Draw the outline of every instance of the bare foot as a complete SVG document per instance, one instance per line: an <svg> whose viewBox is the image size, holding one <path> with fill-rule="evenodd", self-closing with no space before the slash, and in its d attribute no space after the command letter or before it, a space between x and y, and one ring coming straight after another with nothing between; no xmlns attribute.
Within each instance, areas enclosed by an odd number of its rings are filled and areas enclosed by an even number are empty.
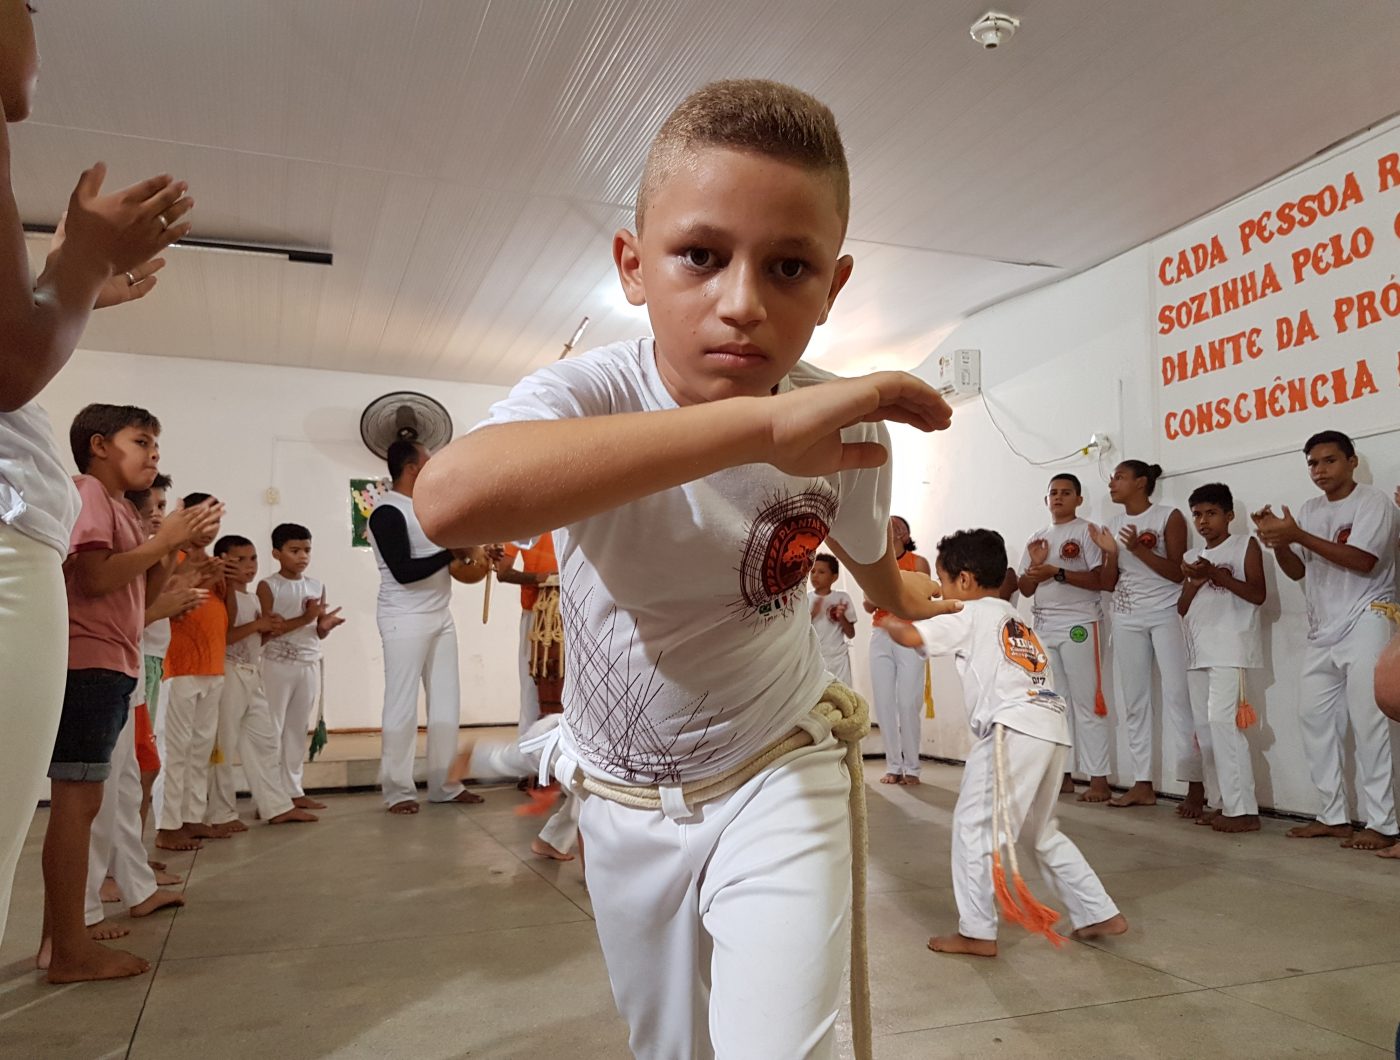
<svg viewBox="0 0 1400 1060"><path fill-rule="evenodd" d="M1395 844L1375 853L1377 857L1400 860L1400 844Z"/></svg>
<svg viewBox="0 0 1400 1060"><path fill-rule="evenodd" d="M1227 833L1240 833L1257 831L1261 830L1261 820L1257 814L1249 815L1227 816L1222 813L1214 817L1211 822L1211 827L1218 832Z"/></svg>
<svg viewBox="0 0 1400 1060"><path fill-rule="evenodd" d="M307 823L319 821L319 817L307 811L294 806L292 809L271 817L268 821L269 826L285 823L294 823L303 822Z"/></svg>
<svg viewBox="0 0 1400 1060"><path fill-rule="evenodd" d="M531 852L538 856L558 861L565 862L574 860L574 855L559 850L537 837L531 841Z"/></svg>
<svg viewBox="0 0 1400 1060"><path fill-rule="evenodd" d="M179 875L162 870L154 872L155 879L158 886L176 886L184 883L184 879Z"/></svg>
<svg viewBox="0 0 1400 1060"><path fill-rule="evenodd" d="M88 937L94 941L112 940L124 937L130 934L130 929L104 919L87 927Z"/></svg>
<svg viewBox="0 0 1400 1060"><path fill-rule="evenodd" d="M1138 781L1128 791L1110 799L1109 805L1117 808L1137 806L1150 806L1156 804L1155 792L1150 781Z"/></svg>
<svg viewBox="0 0 1400 1060"><path fill-rule="evenodd" d="M902 775L894 773L887 773L881 778L880 783L890 785L897 785L902 783Z"/></svg>
<svg viewBox="0 0 1400 1060"><path fill-rule="evenodd" d="M1199 819L1206 810L1206 801L1203 783L1191 782L1188 786L1188 792L1185 798L1178 806L1175 811L1177 816L1188 819Z"/></svg>
<svg viewBox="0 0 1400 1060"><path fill-rule="evenodd" d="M463 804L479 804L485 801L483 797L468 789L465 789L450 801Z"/></svg>
<svg viewBox="0 0 1400 1060"><path fill-rule="evenodd" d="M1076 790L1075 784L1070 774L1066 773L1063 778L1060 790L1060 794L1074 794Z"/></svg>
<svg viewBox="0 0 1400 1060"><path fill-rule="evenodd" d="M952 935L931 937L928 941L928 948L932 951L951 954L962 954L993 958L997 956L997 944L995 940L984 940L970 938L959 933Z"/></svg>
<svg viewBox="0 0 1400 1060"><path fill-rule="evenodd" d="M449 784L459 783L470 776L472 758L474 751L474 742L469 742L459 750L450 765L447 774L446 779Z"/></svg>
<svg viewBox="0 0 1400 1060"><path fill-rule="evenodd" d="M1289 830L1286 834L1289 838L1338 838L1347 839L1352 836L1353 830L1350 825L1326 825L1316 820L1308 824L1297 826Z"/></svg>
<svg viewBox="0 0 1400 1060"><path fill-rule="evenodd" d="M399 802L388 807L388 813L396 815L410 815L417 814L420 808L417 801L412 799Z"/></svg>
<svg viewBox="0 0 1400 1060"><path fill-rule="evenodd" d="M225 832L229 834L247 832L249 827L241 820L237 820L226 822L217 826Z"/></svg>
<svg viewBox="0 0 1400 1060"><path fill-rule="evenodd" d="M153 860L148 860L148 866L155 872L160 872L164 871L169 867L166 863Z"/></svg>
<svg viewBox="0 0 1400 1060"><path fill-rule="evenodd" d="M901 779L900 784L907 786L917 786L921 785L921 780L919 776L910 774L906 774Z"/></svg>
<svg viewBox="0 0 1400 1060"><path fill-rule="evenodd" d="M156 834L155 845L158 849L177 851L183 851L198 850L202 848L202 842L190 834L183 825L180 829L170 830L158 830Z"/></svg>
<svg viewBox="0 0 1400 1060"><path fill-rule="evenodd" d="M186 904L184 896L175 892L158 889L146 900L130 908L129 913L134 919L148 916L161 909L182 907Z"/></svg>
<svg viewBox="0 0 1400 1060"><path fill-rule="evenodd" d="M1195 819L1194 824L1198 826L1213 826L1215 819L1222 815L1222 811L1217 809L1206 809L1200 816Z"/></svg>
<svg viewBox="0 0 1400 1060"><path fill-rule="evenodd" d="M1370 828L1364 828L1339 845L1345 848L1361 850L1376 851L1394 847L1397 843L1397 836L1386 835Z"/></svg>
<svg viewBox="0 0 1400 1060"><path fill-rule="evenodd" d="M115 903L121 900L121 893L115 881L112 877L108 876L104 880L100 888L100 898L103 903Z"/></svg>
<svg viewBox="0 0 1400 1060"><path fill-rule="evenodd" d="M50 938L44 937L41 942L41 946L35 958L35 966L37 970L44 971L48 970L51 959L52 945Z"/></svg>
<svg viewBox="0 0 1400 1060"><path fill-rule="evenodd" d="M50 960L47 972L47 982L54 984L101 980L128 977L146 973L150 967L148 962L128 952L110 948L90 940L86 946L60 958L56 955Z"/></svg>
<svg viewBox="0 0 1400 1060"><path fill-rule="evenodd" d="M1076 930L1071 933L1071 938L1082 941L1102 937L1122 935L1128 931L1129 925L1125 917L1120 913L1106 920Z"/></svg>
<svg viewBox="0 0 1400 1060"><path fill-rule="evenodd" d="M312 810L325 809L327 805L307 796L303 795L292 799L294 806L301 809Z"/></svg>
<svg viewBox="0 0 1400 1060"><path fill-rule="evenodd" d="M220 839L229 838L232 833L225 831L220 827L200 823L196 824L186 823L184 829L188 835L197 839Z"/></svg>
<svg viewBox="0 0 1400 1060"><path fill-rule="evenodd" d="M1087 789L1079 795L1077 801L1089 803L1101 803L1108 802L1112 797L1112 792L1108 784L1107 777L1092 777Z"/></svg>

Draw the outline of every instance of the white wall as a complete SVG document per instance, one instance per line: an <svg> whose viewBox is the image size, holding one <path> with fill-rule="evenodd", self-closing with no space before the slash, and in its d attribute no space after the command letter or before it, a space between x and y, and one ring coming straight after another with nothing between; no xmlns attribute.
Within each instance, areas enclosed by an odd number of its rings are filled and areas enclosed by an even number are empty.
<svg viewBox="0 0 1400 1060"><path fill-rule="evenodd" d="M981 401L958 406L951 430L934 436L895 432L896 511L907 516L922 550L931 556L938 536L956 529L985 525L1003 533L1015 564L1026 539L1047 520L1042 498L1051 472L1062 469L1076 472L1086 485L1085 517L1101 521L1114 513L1104 484L1115 463L1127 457L1151 458L1152 415L1148 373L1152 362L1148 251L1141 247L1077 277L990 308L966 320L938 349L980 348L984 386L997 421L1024 455L1035 461L1051 460L1085 444L1093 432L1109 432L1115 446L1100 466L1082 457L1037 469L1013 454L994 429ZM1268 558L1269 597L1265 610L1267 667L1251 684L1250 695L1263 720L1263 732L1251 736L1261 805L1308 814L1316 808L1297 723L1299 662L1306 629L1301 589L1283 577ZM1314 493L1300 452L1162 480L1154 499L1184 507L1191 489L1207 481L1223 481L1234 489L1238 514L1268 503L1297 505ZM935 664L936 720L924 722L924 752L962 759L969 743L956 675L947 663ZM1393 433L1360 441L1360 479L1391 491L1400 482L1400 442ZM864 691L868 691L864 624L854 650ZM1125 735L1114 706L1115 762L1125 761ZM1159 752L1158 790L1185 790L1161 773ZM1104 675L1110 701L1113 705L1111 647ZM1331 425L1347 431L1347 406L1341 406ZM1240 514L1234 529L1248 531L1247 517ZM1392 729L1400 748L1400 726Z"/></svg>
<svg viewBox="0 0 1400 1060"><path fill-rule="evenodd" d="M305 524L313 533L313 557L309 573L325 582L331 605L342 604L348 621L325 642L327 724L333 728L378 728L382 695L382 653L373 615L379 578L370 550L350 547L349 478L382 476L385 466L359 441L359 414L372 399L394 390L417 390L436 396L449 410L459 433L474 424L506 391L501 387L270 366L80 351L41 397L62 440L74 414L88 402L129 403L149 408L163 423L161 469L174 477L176 497L194 491L213 493L228 505L223 531L245 535L257 544L261 576L274 571L269 539L272 526L284 521ZM453 605L459 634L463 723L514 722L518 714L517 650L519 603L515 587L495 585L490 624L481 623L482 587L457 586ZM272 506L264 499L269 486L280 490L280 504Z"/></svg>

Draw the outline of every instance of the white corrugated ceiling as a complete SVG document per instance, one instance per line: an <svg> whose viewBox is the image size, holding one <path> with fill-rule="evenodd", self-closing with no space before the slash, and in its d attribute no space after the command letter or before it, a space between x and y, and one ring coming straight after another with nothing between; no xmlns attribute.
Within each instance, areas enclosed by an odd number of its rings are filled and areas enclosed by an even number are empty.
<svg viewBox="0 0 1400 1060"><path fill-rule="evenodd" d="M94 318L85 347L507 384L553 358L583 315L592 317L586 345L642 333L646 321L618 295L608 250L613 230L626 222L649 135L686 92L715 77L764 76L793 82L830 103L841 121L854 171L850 247L858 267L812 354L836 370L915 365L962 314L1100 261L1202 213L1400 108L1400 6L1392 0L1173 0L1016 0L998 7L1024 19L1018 36L998 52L983 52L966 33L985 0L767 0L121 0L56 0L36 17L44 66L34 119L12 130L15 187L25 221L54 223L80 169L99 158L110 163L113 187L165 169L191 181L199 236L331 249L333 267L177 249L155 297Z"/></svg>

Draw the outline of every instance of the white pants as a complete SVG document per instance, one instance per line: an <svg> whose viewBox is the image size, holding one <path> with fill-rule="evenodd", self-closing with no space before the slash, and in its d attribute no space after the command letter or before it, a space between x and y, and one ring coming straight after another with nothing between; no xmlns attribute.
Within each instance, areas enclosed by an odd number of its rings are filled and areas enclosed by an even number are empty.
<svg viewBox="0 0 1400 1060"><path fill-rule="evenodd" d="M847 687L852 687L853 676L848 649L844 645L839 653L831 657L823 656L824 665L833 678ZM919 691L922 693L922 683ZM920 706L923 705L921 699Z"/></svg>
<svg viewBox="0 0 1400 1060"><path fill-rule="evenodd" d="M540 734L560 723L562 716L552 715L543 723L533 727L534 732L523 734L518 740L507 743L491 743L479 745L474 752L471 765L473 774L480 779L491 779L526 776L536 773L540 765L538 754L528 754L521 749L521 742L525 737ZM569 791L567 785L561 784L566 799L540 831L539 839L565 854L572 851L578 839L582 797Z"/></svg>
<svg viewBox="0 0 1400 1060"><path fill-rule="evenodd" d="M1225 816L1257 815L1258 810L1249 744L1244 730L1239 729L1236 722L1244 671L1234 667L1207 667L1188 671L1188 685L1209 799L1221 807ZM1212 784L1217 786L1215 791L1210 790Z"/></svg>
<svg viewBox="0 0 1400 1060"><path fill-rule="evenodd" d="M732 793L697 808L693 815L676 821L661 812L631 809L595 796L585 797L581 823L588 846L586 875L616 1004L629 1026L631 1051L642 1060L687 1060L710 1057L775 1059L835 1056L835 1027L848 949L851 856L848 803L850 785L840 744L831 738L786 757Z"/></svg>
<svg viewBox="0 0 1400 1060"><path fill-rule="evenodd" d="M1099 648L1095 638L1099 623L1085 623L1072 627L1086 633L1081 640L1076 641L1071 630L1056 632L1037 631L1049 657L1055 689L1069 704L1067 715L1071 732L1073 771L1091 777L1107 777L1110 772L1110 736L1108 718L1094 713L1100 681Z"/></svg>
<svg viewBox="0 0 1400 1060"><path fill-rule="evenodd" d="M279 733L281 764L280 786L290 798L303 797L302 776L308 750L308 736L316 708L320 687L320 671L318 663L313 661L289 662L264 658L262 668L263 684L271 721Z"/></svg>
<svg viewBox="0 0 1400 1060"><path fill-rule="evenodd" d="M386 806L418 799L413 772L416 749L419 686L426 692L427 724L427 792L430 802L450 802L464 789L460 783L447 783L447 775L457 748L460 725L460 684L456 630L449 612L380 621L385 671L380 782Z"/></svg>
<svg viewBox="0 0 1400 1060"><path fill-rule="evenodd" d="M1393 766L1388 719L1379 710L1374 695L1374 672L1378 660L1393 631L1388 619L1368 610L1339 644L1330 647L1306 646L1300 683L1300 723L1312 778L1321 798L1322 808L1317 820L1326 825L1342 825L1350 821L1344 779L1344 744L1349 719L1354 734L1358 808L1368 827L1388 836L1398 833L1395 808Z"/></svg>
<svg viewBox="0 0 1400 1060"><path fill-rule="evenodd" d="M522 614L520 630L519 672L520 688L519 734L523 737L527 731L540 717L540 708L538 690L530 671L531 644L528 636L533 623L533 610L525 610Z"/></svg>
<svg viewBox="0 0 1400 1060"><path fill-rule="evenodd" d="M102 805L92 825L89 848L85 923L90 926L103 920L105 916L100 891L106 876L113 877L128 909L150 898L157 888L155 877L149 866L143 839L140 808L143 795L135 745L135 704L145 699L144 688L138 686L128 718L113 749L110 774L104 785Z"/></svg>
<svg viewBox="0 0 1400 1060"><path fill-rule="evenodd" d="M185 824L197 824L204 821L209 787L210 756L217 738L220 696L224 678L220 676L183 676L170 678L163 682L161 709L155 727L162 768L158 778L158 829L170 831L179 829Z"/></svg>
<svg viewBox="0 0 1400 1060"><path fill-rule="evenodd" d="M0 522L0 674L4 674L5 688L0 714L0 940L4 934L14 875L28 829L45 787L64 696L68 647L67 602L59 552Z"/></svg>
<svg viewBox="0 0 1400 1060"><path fill-rule="evenodd" d="M1200 751L1197 745L1187 683L1185 643L1178 614L1173 610L1129 618L1114 616L1113 639L1117 693L1126 721L1132 780L1152 782L1153 737L1152 672L1154 658L1160 675L1163 699L1163 727L1164 731L1163 776L1185 782L1202 782L1203 776Z"/></svg>
<svg viewBox="0 0 1400 1060"><path fill-rule="evenodd" d="M283 786L281 744L281 729L273 722L258 667L227 662L220 701L218 743L223 761L211 767L208 821L212 824L226 824L238 819L233 757L236 748L254 802L262 819L267 821L293 808L291 797Z"/></svg>
<svg viewBox="0 0 1400 1060"><path fill-rule="evenodd" d="M1023 846L1033 851L1043 877L1067 911L1074 930L1115 917L1119 911L1080 851L1059 829L1055 813L1069 748L1006 728L1004 736L1011 824ZM994 888L992 856L995 844L993 823L995 742L991 735L978 740L969 752L953 817L952 874L961 934L973 939L996 940L998 917Z"/></svg>
<svg viewBox="0 0 1400 1060"><path fill-rule="evenodd" d="M872 631L870 646L870 668L876 718L885 750L886 772L917 777L921 771L919 752L922 727L924 677L926 661L919 651L896 644L882 628Z"/></svg>

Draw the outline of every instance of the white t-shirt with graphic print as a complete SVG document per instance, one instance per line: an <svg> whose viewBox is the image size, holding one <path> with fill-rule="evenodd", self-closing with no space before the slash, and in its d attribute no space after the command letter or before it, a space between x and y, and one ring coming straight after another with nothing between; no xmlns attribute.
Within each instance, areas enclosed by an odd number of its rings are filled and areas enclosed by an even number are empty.
<svg viewBox="0 0 1400 1060"><path fill-rule="evenodd" d="M626 784L675 784L705 779L737 766L786 733L813 708L825 687L825 670L807 608L805 581L815 553L829 533L857 562L874 563L887 550L891 476L888 463L882 468L850 471L820 478L794 477L766 464L748 464L651 495L555 531L565 632L564 740L589 773ZM653 339L614 343L538 371L518 384L475 430L512 422L564 419L677 408L656 370ZM778 389L813 385L834 377L800 361ZM883 424L861 424L843 431L844 440L890 443Z"/></svg>
<svg viewBox="0 0 1400 1060"><path fill-rule="evenodd" d="M1309 620L1309 642L1323 647L1338 644L1373 603L1395 600L1397 513L1390 497L1372 485L1358 484L1346 498L1332 503L1324 496L1315 496L1303 504L1295 519L1302 530L1329 541L1350 545L1378 557L1370 573L1349 570L1303 547L1292 547L1306 565L1304 588Z"/></svg>
<svg viewBox="0 0 1400 1060"><path fill-rule="evenodd" d="M1071 745L1064 701L1054 690L1047 655L1038 638L1014 606L996 597L966 601L961 611L915 623L929 655L953 655L962 684L968 718L973 734L980 739L990 735L995 724L1051 742L1067 746Z"/></svg>
<svg viewBox="0 0 1400 1060"><path fill-rule="evenodd" d="M1112 611L1116 616L1153 617L1166 612L1174 615L1181 592L1181 584L1161 576L1144 561L1120 543L1118 554L1119 578L1112 595ZM1108 527L1116 541L1121 530L1130 524L1136 528L1138 538L1154 555L1166 558L1166 529L1168 521L1176 509L1168 505L1153 504L1137 516L1122 512L1109 520Z"/></svg>
<svg viewBox="0 0 1400 1060"><path fill-rule="evenodd" d="M1092 624L1102 619L1101 592L1096 589L1087 589L1049 579L1039 584L1030 599L1035 626L1046 634L1067 632L1075 626ZM1091 523L1077 517L1067 522L1044 527L1029 539L1021 557L1020 573L1024 574L1031 565L1029 545L1038 540L1044 540L1048 547L1047 563L1069 572L1086 572L1094 570L1104 563L1103 553L1091 537Z"/></svg>

